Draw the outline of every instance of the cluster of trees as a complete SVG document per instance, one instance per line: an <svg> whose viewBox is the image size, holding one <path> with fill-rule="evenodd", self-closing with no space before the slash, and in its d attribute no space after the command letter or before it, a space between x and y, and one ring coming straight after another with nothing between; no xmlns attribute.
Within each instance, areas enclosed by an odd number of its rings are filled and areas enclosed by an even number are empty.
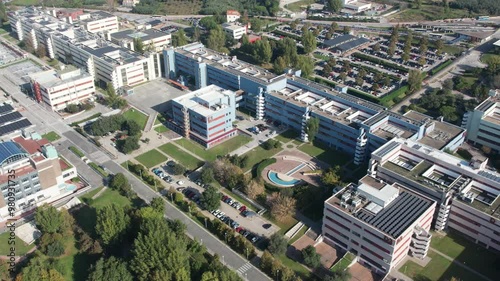
<svg viewBox="0 0 500 281"><path fill-rule="evenodd" d="M415 93L417 91L421 89L422 85L423 78L422 73L418 70L413 69L409 71L408 80L407 80L409 92L411 93Z"/></svg>
<svg viewBox="0 0 500 281"><path fill-rule="evenodd" d="M182 165L178 163L175 163L172 167L172 171L174 175L181 175L185 173L186 172L186 168Z"/></svg>
<svg viewBox="0 0 500 281"><path fill-rule="evenodd" d="M318 132L319 128L319 123L320 121L318 117L313 117L308 120L307 119L306 128L306 132L308 136L309 142L313 142L315 137Z"/></svg>
<svg viewBox="0 0 500 281"><path fill-rule="evenodd" d="M31 37L27 37L18 43L18 46L27 52L35 55L40 58L43 58L48 54L44 45L39 43L35 49L35 47Z"/></svg>
<svg viewBox="0 0 500 281"><path fill-rule="evenodd" d="M296 207L297 201L293 196L293 192L289 192L284 190L280 192L273 192L267 199L267 204L270 209L270 213L277 221L282 222L287 221L293 217L296 211Z"/></svg>
<svg viewBox="0 0 500 281"><path fill-rule="evenodd" d="M201 198L202 205L205 209L209 210L209 211L218 209L220 207L221 197L221 193L214 186L210 186L204 190L202 194L200 200Z"/></svg>
<svg viewBox="0 0 500 281"><path fill-rule="evenodd" d="M492 15L500 15L500 6L497 0L456 0L449 3L450 7L454 8L463 9L467 9L476 13L484 13Z"/></svg>
<svg viewBox="0 0 500 281"><path fill-rule="evenodd" d="M129 136L136 136L141 133L141 129L138 123L134 120L127 120L121 115L111 115L113 116L102 117L97 120L90 125L90 133L95 136L103 136L108 133L120 130L128 131L127 132Z"/></svg>
<svg viewBox="0 0 500 281"><path fill-rule="evenodd" d="M205 0L202 7L201 12L203 14L220 14L225 11L232 9L241 11L245 10L248 15L260 16L272 16L276 14L279 10L279 0L213 0Z"/></svg>
<svg viewBox="0 0 500 281"><path fill-rule="evenodd" d="M203 169L212 169L213 176L215 180L219 182L221 185L230 189L246 185L248 183L248 179L243 173L240 167L236 166L237 165L232 164L228 158L220 158L211 163L207 164L207 166Z"/></svg>
<svg viewBox="0 0 500 281"><path fill-rule="evenodd" d="M341 185L341 170L340 166L336 165L338 166L331 167L327 169L322 173L321 178L321 182L325 184L325 185L334 186Z"/></svg>
<svg viewBox="0 0 500 281"><path fill-rule="evenodd" d="M210 231L216 235L220 239L224 241L233 249L237 252L243 255L249 259L256 255L255 249L251 242L241 235L236 235L235 231L224 223L219 220L215 219L210 222ZM217 280L216 278L212 280Z"/></svg>
<svg viewBox="0 0 500 281"><path fill-rule="evenodd" d="M132 11L133 13L146 14L164 14L168 12L167 10L166 12L166 6L162 3L167 1L151 0L141 0L140 2L133 7Z"/></svg>
<svg viewBox="0 0 500 281"><path fill-rule="evenodd" d="M1 2L0 3L0 25L4 26L2 25L7 22L8 22L8 16L7 16L5 4L4 5L3 1Z"/></svg>
<svg viewBox="0 0 500 281"><path fill-rule="evenodd" d="M342 0L326 0L327 4L328 10L333 11L331 12L339 13L343 7L343 5Z"/></svg>
<svg viewBox="0 0 500 281"><path fill-rule="evenodd" d="M109 187L114 190L118 191L120 194L130 199L135 198L135 194L132 190L131 186L127 178L121 173L119 173L112 176L110 181L109 183ZM134 166L135 169L139 169L141 167L136 167Z"/></svg>
<svg viewBox="0 0 500 281"><path fill-rule="evenodd" d="M108 83L106 87L106 97L104 100L104 104L114 109L121 109L125 108L128 104L126 100L120 96L116 94L116 93L111 83Z"/></svg>
<svg viewBox="0 0 500 281"><path fill-rule="evenodd" d="M92 109L94 106L93 104L87 103L83 103L79 104L68 104L66 108L64 110L69 113L73 114L81 111L88 110Z"/></svg>
<svg viewBox="0 0 500 281"><path fill-rule="evenodd" d="M279 74L283 73L285 69L290 68L300 69L302 72L302 76L306 77L310 76L313 72L314 68L314 64L312 58L306 55L298 55L296 43L293 39L287 37L277 42L273 41L273 59L274 63L273 65L273 69L275 73Z"/></svg>
<svg viewBox="0 0 500 281"><path fill-rule="evenodd" d="M260 145L266 150L276 149L281 148L281 144L282 145L280 141L273 139L269 139Z"/></svg>
<svg viewBox="0 0 500 281"><path fill-rule="evenodd" d="M172 34L172 45L175 47L183 46L187 44L188 44L188 40L183 29L181 28L176 32Z"/></svg>
<svg viewBox="0 0 500 281"><path fill-rule="evenodd" d="M257 41L253 44L249 43L248 37L245 33L242 38L242 44L240 48L240 51L247 54L251 56L254 61L259 64L268 63L270 62L273 54L271 46L269 42L265 37Z"/></svg>
<svg viewBox="0 0 500 281"><path fill-rule="evenodd" d="M261 258L260 266L261 270L273 278L273 280L286 281L298 281L302 279L294 274L296 273L287 266L283 265L281 261L273 256L270 252L266 250L263 254Z"/></svg>
<svg viewBox="0 0 500 281"><path fill-rule="evenodd" d="M162 187L162 185L161 181L156 178L148 172L147 168L140 164L135 164L129 161L128 162L128 170L137 175L148 184L152 186Z"/></svg>

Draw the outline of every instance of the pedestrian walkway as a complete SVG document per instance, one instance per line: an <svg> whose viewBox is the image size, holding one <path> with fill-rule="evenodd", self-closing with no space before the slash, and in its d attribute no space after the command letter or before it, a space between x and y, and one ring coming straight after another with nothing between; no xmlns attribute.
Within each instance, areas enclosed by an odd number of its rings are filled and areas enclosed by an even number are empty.
<svg viewBox="0 0 500 281"><path fill-rule="evenodd" d="M97 198L104 192L107 190L107 186L104 186L101 190L92 197L93 200Z"/></svg>
<svg viewBox="0 0 500 281"><path fill-rule="evenodd" d="M144 132L148 132L151 131L154 125L158 113L156 111L154 114L150 114L148 117L148 119L146 125L144 129Z"/></svg>

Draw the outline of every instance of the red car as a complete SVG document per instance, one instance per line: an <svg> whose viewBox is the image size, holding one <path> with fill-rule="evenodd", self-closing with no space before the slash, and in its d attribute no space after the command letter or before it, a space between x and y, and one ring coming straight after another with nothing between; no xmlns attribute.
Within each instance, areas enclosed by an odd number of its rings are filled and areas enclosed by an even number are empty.
<svg viewBox="0 0 500 281"><path fill-rule="evenodd" d="M223 195L221 199L223 201L224 201L229 197L227 195Z"/></svg>
<svg viewBox="0 0 500 281"><path fill-rule="evenodd" d="M238 227L234 230L238 233L240 233L244 231L245 229L242 227Z"/></svg>
<svg viewBox="0 0 500 281"><path fill-rule="evenodd" d="M243 205L243 206L239 208L239 211L242 212L246 210L247 209L246 206Z"/></svg>

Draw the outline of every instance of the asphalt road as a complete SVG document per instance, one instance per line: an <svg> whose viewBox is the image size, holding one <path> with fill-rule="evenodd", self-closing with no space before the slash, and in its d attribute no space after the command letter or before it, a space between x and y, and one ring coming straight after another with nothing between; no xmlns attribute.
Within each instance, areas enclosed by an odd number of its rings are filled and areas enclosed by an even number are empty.
<svg viewBox="0 0 500 281"><path fill-rule="evenodd" d="M181 211L174 207L171 203L166 201L165 204L165 213L167 218L172 219L177 219L181 221L186 225L189 236L206 246L210 253L218 255L223 263L236 271L247 280L271 280L270 278L231 249L205 229L193 221ZM123 173L132 185L135 192L144 200L148 202L154 197L158 197L161 195L154 191L117 163L113 161L109 161L103 164L108 170L114 173Z"/></svg>

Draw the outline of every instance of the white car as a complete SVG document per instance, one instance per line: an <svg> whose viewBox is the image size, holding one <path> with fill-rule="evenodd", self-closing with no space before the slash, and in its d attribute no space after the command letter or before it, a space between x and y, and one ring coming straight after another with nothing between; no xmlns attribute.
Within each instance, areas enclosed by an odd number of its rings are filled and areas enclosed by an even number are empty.
<svg viewBox="0 0 500 281"><path fill-rule="evenodd" d="M179 181L177 181L178 186L179 185L183 185L185 183L181 180Z"/></svg>

